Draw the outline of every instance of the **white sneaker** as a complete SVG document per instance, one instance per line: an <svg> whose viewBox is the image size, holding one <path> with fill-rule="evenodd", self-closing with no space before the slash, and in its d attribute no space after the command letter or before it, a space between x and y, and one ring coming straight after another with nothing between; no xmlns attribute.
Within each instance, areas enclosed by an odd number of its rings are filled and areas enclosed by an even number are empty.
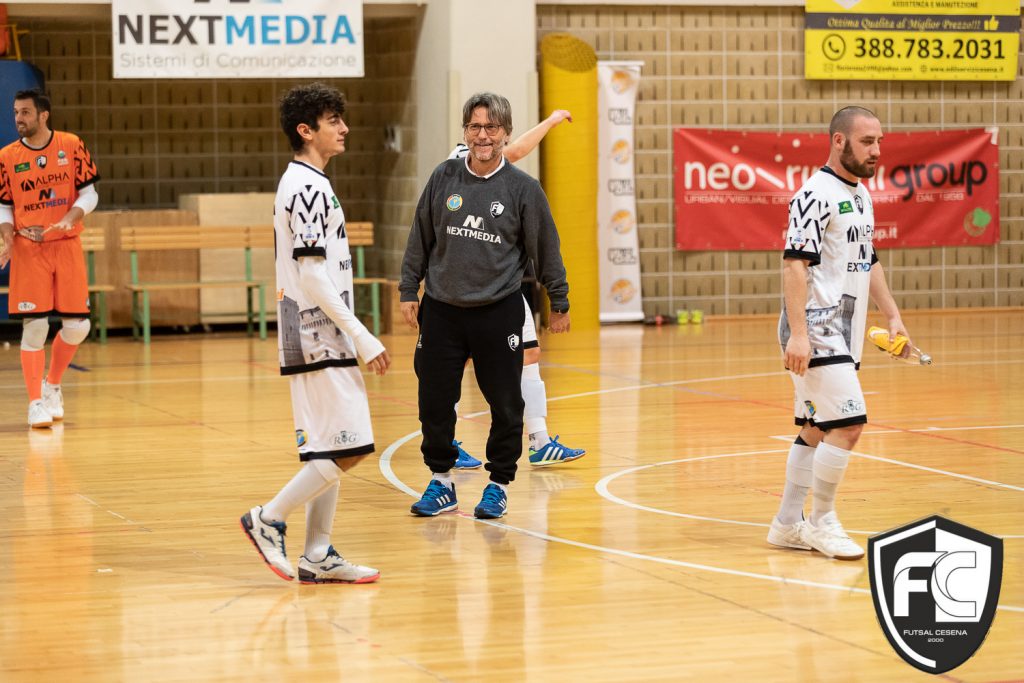
<svg viewBox="0 0 1024 683"><path fill-rule="evenodd" d="M779 521L777 517L773 517L767 537L767 542L772 545L780 547L804 550L811 550L812 548L801 539L801 529L806 523L803 519L791 524L784 524Z"/></svg>
<svg viewBox="0 0 1024 683"><path fill-rule="evenodd" d="M241 526L263 559L273 572L286 581L292 581L295 576L294 570L286 556L285 544L286 526L285 522L264 522L261 517L262 506L256 506L241 517Z"/></svg>
<svg viewBox="0 0 1024 683"><path fill-rule="evenodd" d="M42 400L46 409L50 414L54 420L62 420L64 416L64 410L61 385L51 385L44 379L42 385Z"/></svg>
<svg viewBox="0 0 1024 683"><path fill-rule="evenodd" d="M343 583L351 584L372 583L381 577L378 569L353 564L342 558L331 545L324 560L317 562L312 562L304 555L300 557L298 577L301 583L308 584Z"/></svg>
<svg viewBox="0 0 1024 683"><path fill-rule="evenodd" d="M805 521L800 534L800 539L814 549L830 557L842 560L857 560L864 556L864 550L849 537L840 523L835 512L831 511L822 516L817 525L812 525L810 521Z"/></svg>
<svg viewBox="0 0 1024 683"><path fill-rule="evenodd" d="M42 399L38 399L30 402L28 412L28 425L32 428L38 429L51 427L53 423L53 418L47 410Z"/></svg>

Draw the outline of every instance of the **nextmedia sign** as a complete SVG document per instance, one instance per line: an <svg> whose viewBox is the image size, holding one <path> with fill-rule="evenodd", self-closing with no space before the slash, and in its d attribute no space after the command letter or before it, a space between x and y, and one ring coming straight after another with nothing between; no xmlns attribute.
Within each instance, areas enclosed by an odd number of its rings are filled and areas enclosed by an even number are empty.
<svg viewBox="0 0 1024 683"><path fill-rule="evenodd" d="M112 0L114 78L233 78L362 77L364 73L362 1L356 0Z"/></svg>

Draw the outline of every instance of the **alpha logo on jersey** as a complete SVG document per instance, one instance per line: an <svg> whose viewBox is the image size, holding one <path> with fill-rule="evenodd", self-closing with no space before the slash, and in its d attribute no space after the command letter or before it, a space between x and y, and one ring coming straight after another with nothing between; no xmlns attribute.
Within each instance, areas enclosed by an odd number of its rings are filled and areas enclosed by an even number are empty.
<svg viewBox="0 0 1024 683"><path fill-rule="evenodd" d="M36 158L36 163L40 169L45 168L47 164L47 159L45 155L41 155Z"/></svg>
<svg viewBox="0 0 1024 683"><path fill-rule="evenodd" d="M505 208L503 204L498 201L493 201L490 206L490 215L495 218L499 217L503 212Z"/></svg>
<svg viewBox="0 0 1024 683"><path fill-rule="evenodd" d="M306 431L301 429L296 429L296 439L297 447L301 447L305 445L308 441L308 435Z"/></svg>
<svg viewBox="0 0 1024 683"><path fill-rule="evenodd" d="M1001 585L1003 558L1003 540L940 516L936 515L868 538L868 559L871 590L879 624L893 648L909 664L930 674L940 674L961 665L974 654L981 645L995 616Z"/></svg>
<svg viewBox="0 0 1024 683"><path fill-rule="evenodd" d="M343 430L332 437L332 446L345 446L353 444L357 442L359 437L357 433Z"/></svg>
<svg viewBox="0 0 1024 683"><path fill-rule="evenodd" d="M838 206L840 215L853 212L853 207L850 201L841 201Z"/></svg>
<svg viewBox="0 0 1024 683"><path fill-rule="evenodd" d="M463 198L458 194L452 194L447 198L446 203L446 207L451 211L456 211L460 209L463 203Z"/></svg>
<svg viewBox="0 0 1024 683"><path fill-rule="evenodd" d="M511 350L515 351L519 347L520 343L520 338L517 334L512 334L507 337L508 344Z"/></svg>

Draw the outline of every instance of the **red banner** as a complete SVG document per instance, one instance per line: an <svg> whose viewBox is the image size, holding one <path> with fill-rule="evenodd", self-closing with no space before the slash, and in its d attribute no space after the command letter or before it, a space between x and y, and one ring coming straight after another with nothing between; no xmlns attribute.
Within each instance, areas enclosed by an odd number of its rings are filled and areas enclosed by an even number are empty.
<svg viewBox="0 0 1024 683"><path fill-rule="evenodd" d="M827 161L829 150L828 133L752 133L735 131L679 128L674 131L674 183L676 248L682 250L782 250L788 219L788 203L803 182ZM981 129L885 134L881 146L882 152L876 176L866 181L874 203L876 247L921 247L993 244L999 241L999 190L997 133Z"/></svg>

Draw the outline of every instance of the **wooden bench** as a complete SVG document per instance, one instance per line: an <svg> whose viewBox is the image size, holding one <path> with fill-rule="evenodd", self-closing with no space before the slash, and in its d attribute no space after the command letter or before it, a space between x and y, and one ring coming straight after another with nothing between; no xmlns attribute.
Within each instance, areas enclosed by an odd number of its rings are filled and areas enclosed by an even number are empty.
<svg viewBox="0 0 1024 683"><path fill-rule="evenodd" d="M113 285L96 283L95 253L105 251L105 232L101 229L87 229L80 236L87 269L87 278L90 301L90 318L92 325L90 335L94 338L98 338L99 342L105 344L107 340L107 293L114 291ZM5 295L9 294L9 287L0 287L0 294Z"/></svg>
<svg viewBox="0 0 1024 683"><path fill-rule="evenodd" d="M387 283L386 278L365 278L365 270L364 247L374 245L374 227L372 222L346 222L346 233L353 256L353 265L354 285L365 285L370 287L370 315L372 319L372 332L375 337L379 337L381 322L381 287Z"/></svg>
<svg viewBox="0 0 1024 683"><path fill-rule="evenodd" d="M264 283L252 277L252 247L273 247L273 230L267 226L169 226L151 227L125 226L120 229L121 249L130 253L130 283L126 285L132 296L132 324L133 338L140 338L148 345L151 339L150 291L197 290L212 288L245 288L247 295L246 321L248 335L253 333L254 323L258 325L260 339L267 339L267 330L264 297ZM168 282L141 281L138 270L138 251L162 251L216 249L243 248L245 260L245 274L243 279L217 280L188 280ZM254 311L253 291L257 294L258 305Z"/></svg>

